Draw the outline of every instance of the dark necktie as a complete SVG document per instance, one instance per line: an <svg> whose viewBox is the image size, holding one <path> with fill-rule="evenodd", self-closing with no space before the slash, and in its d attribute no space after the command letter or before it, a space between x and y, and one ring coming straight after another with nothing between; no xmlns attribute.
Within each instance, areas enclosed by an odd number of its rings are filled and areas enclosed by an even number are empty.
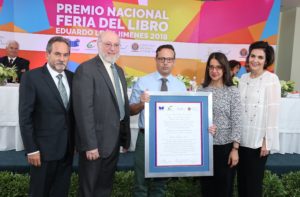
<svg viewBox="0 0 300 197"><path fill-rule="evenodd" d="M111 66L111 67L113 75L115 87L115 91L117 99L120 115L120 120L123 120L124 116L125 116L124 101L123 101L121 89L119 80L119 76L115 66L114 65L113 63Z"/></svg>
<svg viewBox="0 0 300 197"><path fill-rule="evenodd" d="M12 57L9 61L8 67L12 67L13 65L13 61Z"/></svg>
<svg viewBox="0 0 300 197"><path fill-rule="evenodd" d="M63 74L62 76L62 74L58 74L56 77L58 78L58 89L62 99L64 105L66 109L68 105L68 96L64 85L62 81Z"/></svg>
<svg viewBox="0 0 300 197"><path fill-rule="evenodd" d="M161 91L168 91L167 83L168 79L164 78L161 78L162 83L161 86Z"/></svg>

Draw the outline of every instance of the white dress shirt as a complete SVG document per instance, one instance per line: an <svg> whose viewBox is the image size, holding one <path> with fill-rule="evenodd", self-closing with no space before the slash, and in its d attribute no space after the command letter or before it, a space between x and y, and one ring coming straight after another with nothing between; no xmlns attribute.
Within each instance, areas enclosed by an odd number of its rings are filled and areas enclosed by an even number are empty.
<svg viewBox="0 0 300 197"><path fill-rule="evenodd" d="M15 61L17 57L11 58L12 57L8 57L8 62L10 62L12 58L12 63L14 63L14 61Z"/></svg>
<svg viewBox="0 0 300 197"><path fill-rule="evenodd" d="M49 70L50 74L56 85L58 88L58 81L59 81L57 77L58 74L62 74L63 78L62 76L62 82L66 90L68 97L69 100L70 96L70 89L67 79L66 75L64 71L61 73L59 73L56 71L51 67L49 66L51 65L47 64L47 69Z"/></svg>
<svg viewBox="0 0 300 197"><path fill-rule="evenodd" d="M58 78L56 77L58 74L62 74L63 75L62 79L62 83L64 84L68 97L69 100L70 96L70 89L66 76L65 72L59 73L52 68L51 68L49 64L47 64L47 68L49 72L57 87L58 87ZM32 155L40 152L38 151L34 151L36 152L29 153L26 155Z"/></svg>
<svg viewBox="0 0 300 197"><path fill-rule="evenodd" d="M99 56L103 63L107 71L113 85L115 92L116 90L114 78L112 71L111 65L112 63L105 61L99 54ZM123 87L121 81L119 80L120 85L121 89L122 98L124 103L125 103L124 98L123 88L121 87Z"/></svg>

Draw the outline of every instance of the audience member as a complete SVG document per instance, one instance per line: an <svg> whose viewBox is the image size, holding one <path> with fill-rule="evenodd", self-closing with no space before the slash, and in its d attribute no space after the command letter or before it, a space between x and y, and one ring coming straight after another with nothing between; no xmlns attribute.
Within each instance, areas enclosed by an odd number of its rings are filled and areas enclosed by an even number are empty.
<svg viewBox="0 0 300 197"><path fill-rule="evenodd" d="M20 82L23 73L29 70L29 61L23 58L19 57L18 58L19 44L17 41L13 40L9 41L8 42L6 48L7 54L8 55L0 58L0 63L7 67L11 67L15 66L17 70L17 77L16 82ZM8 82L13 82L12 79L9 79Z"/></svg>

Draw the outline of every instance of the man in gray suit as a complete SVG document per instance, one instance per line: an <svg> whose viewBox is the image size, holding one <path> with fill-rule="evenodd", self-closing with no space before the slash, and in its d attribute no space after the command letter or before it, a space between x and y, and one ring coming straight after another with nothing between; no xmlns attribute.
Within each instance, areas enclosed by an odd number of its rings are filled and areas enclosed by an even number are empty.
<svg viewBox="0 0 300 197"><path fill-rule="evenodd" d="M130 130L129 107L126 82L123 70L115 63L119 56L120 42L118 35L111 31L100 32L98 39L98 48L99 54L90 60L81 64L76 70L73 81L73 97L74 101L73 105L76 123L76 146L79 152L79 195L85 197L111 196L114 173L116 169L120 147L121 145L126 151L130 144Z"/></svg>

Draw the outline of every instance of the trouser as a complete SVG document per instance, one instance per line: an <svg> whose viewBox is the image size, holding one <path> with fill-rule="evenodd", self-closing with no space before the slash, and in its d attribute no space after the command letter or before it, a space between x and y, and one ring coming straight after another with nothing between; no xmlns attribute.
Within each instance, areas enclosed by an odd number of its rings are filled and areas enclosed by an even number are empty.
<svg viewBox="0 0 300 197"><path fill-rule="evenodd" d="M100 158L96 160L87 160L86 156L86 152L79 153L79 197L110 197L112 192L113 180L117 165L119 153L119 147L118 142L114 150L110 156L106 158L102 158L100 153Z"/></svg>
<svg viewBox="0 0 300 197"><path fill-rule="evenodd" d="M67 197L68 195L70 183L70 179L72 171L72 167L73 155L66 154L64 158L60 160L50 161L42 161L40 167L30 166L30 176L29 197Z"/></svg>
<svg viewBox="0 0 300 197"><path fill-rule="evenodd" d="M139 197L148 197L146 196L160 197L165 196L166 187L168 179L166 178L145 178L145 143L144 134L145 133L139 132L136 144L135 155L135 178L134 195L132 196Z"/></svg>
<svg viewBox="0 0 300 197"><path fill-rule="evenodd" d="M210 177L203 177L199 180L201 180L201 186L202 196L205 197L232 197L233 193L233 185L236 169L235 167L231 168L230 169L230 165L228 165L228 161L229 155L232 149L232 143L228 144L222 145L214 145L213 148L214 159L213 161L214 171L214 175Z"/></svg>
<svg viewBox="0 0 300 197"><path fill-rule="evenodd" d="M238 189L239 197L261 197L262 195L263 178L264 178L265 165L267 160L267 156L263 157L260 157L260 154L261 148L255 149L248 148L246 147L240 147L239 152L239 164L237 170Z"/></svg>

